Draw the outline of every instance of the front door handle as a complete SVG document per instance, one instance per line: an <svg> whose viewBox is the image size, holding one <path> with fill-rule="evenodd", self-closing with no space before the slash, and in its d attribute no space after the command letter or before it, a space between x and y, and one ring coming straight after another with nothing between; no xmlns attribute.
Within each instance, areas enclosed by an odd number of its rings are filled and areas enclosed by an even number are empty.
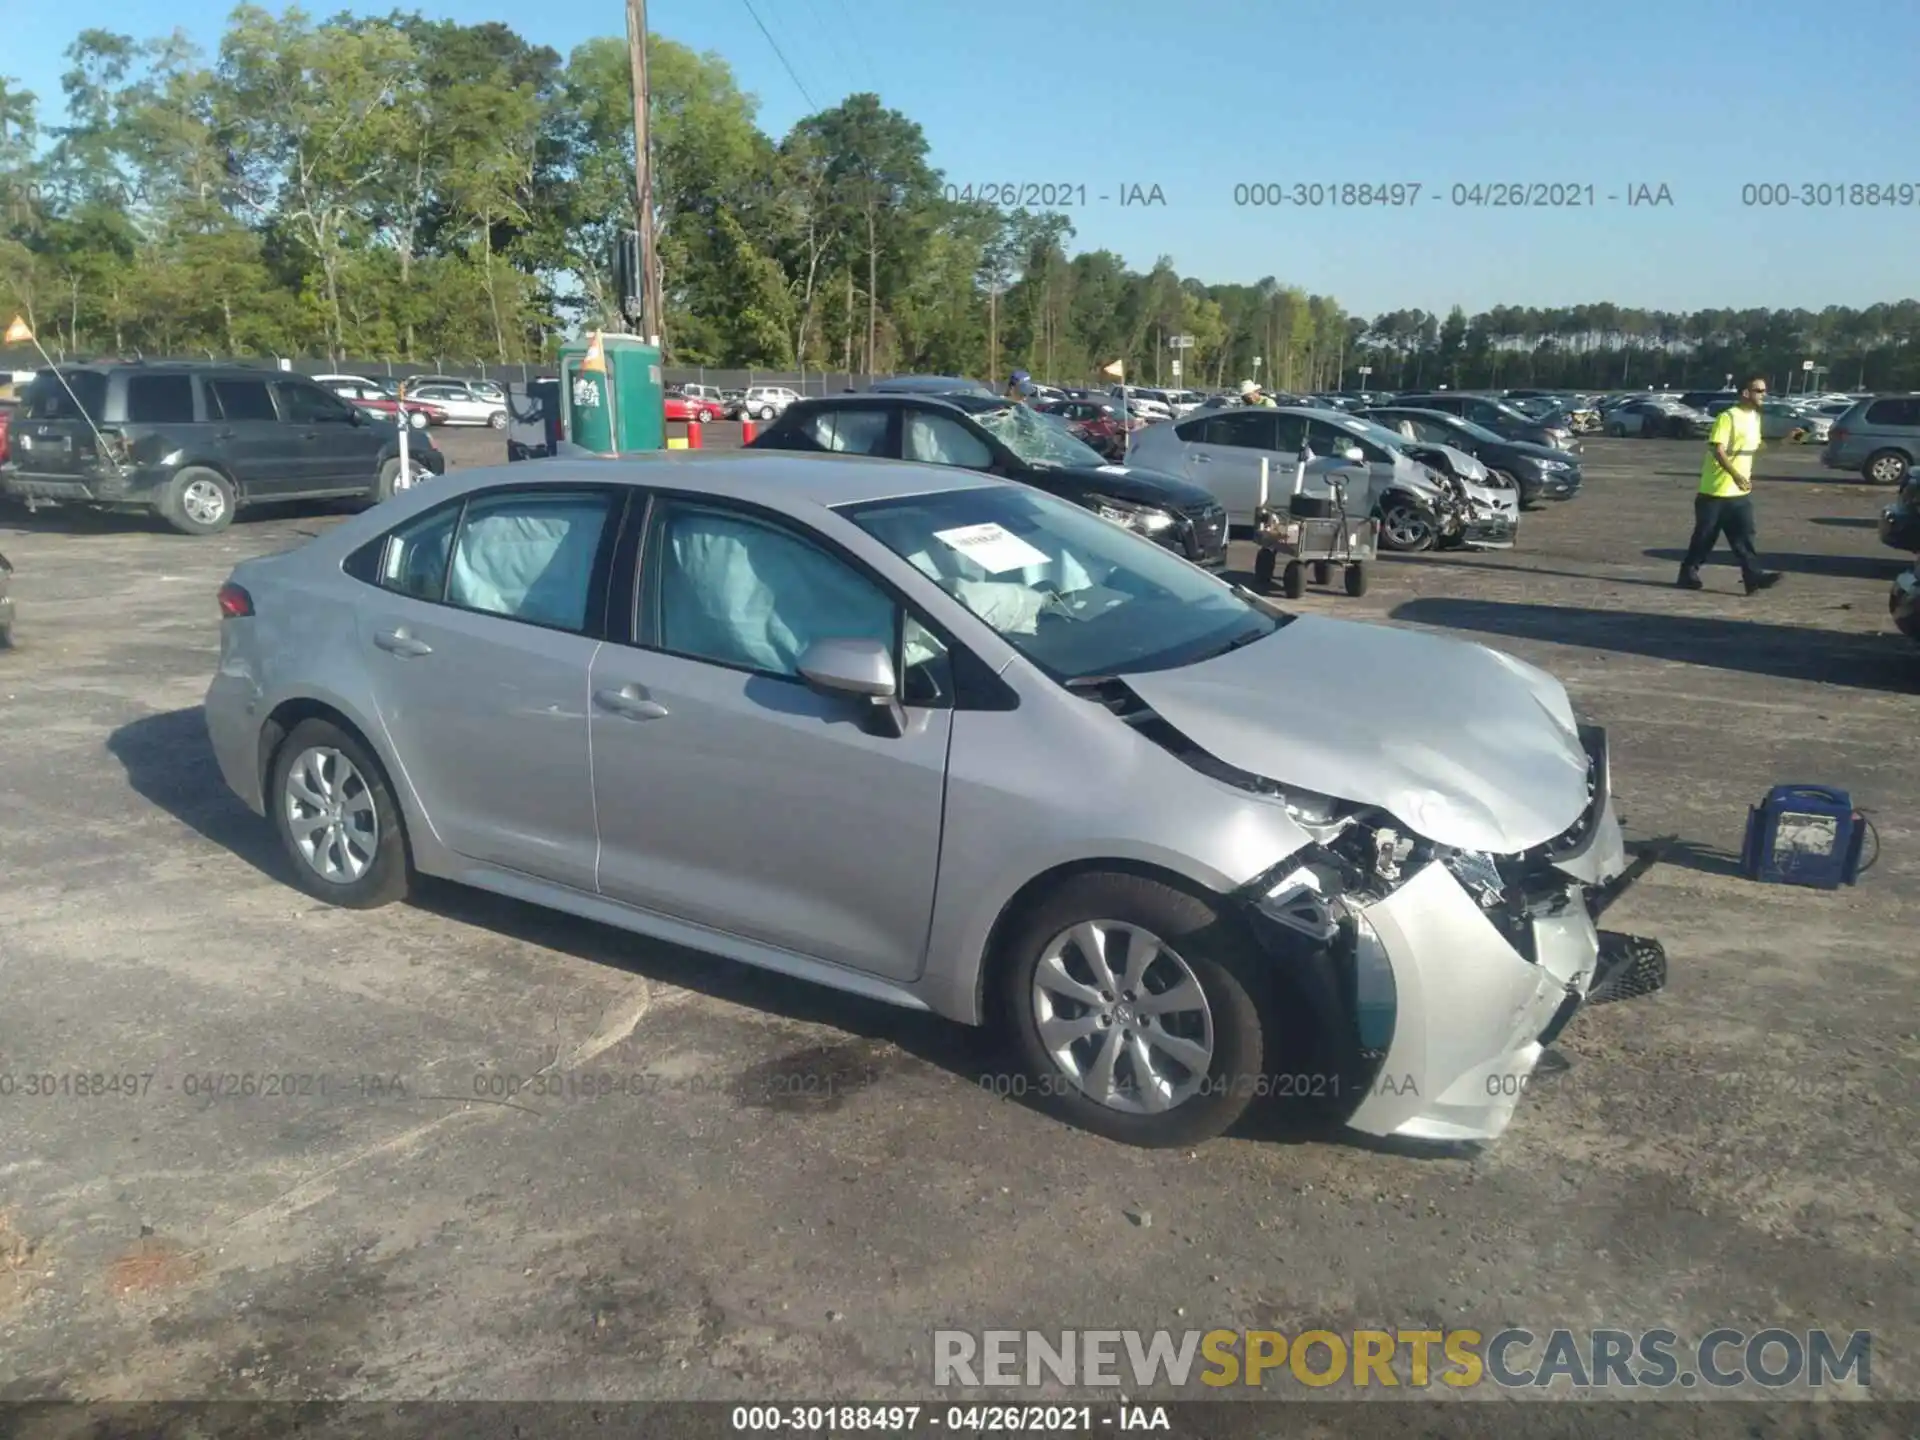
<svg viewBox="0 0 1920 1440"><path fill-rule="evenodd" d="M409 636L403 630L390 630L375 634L375 644L380 648L399 657L421 657L432 653L432 647L424 642Z"/></svg>
<svg viewBox="0 0 1920 1440"><path fill-rule="evenodd" d="M1196 453L1193 457L1196 463L1211 463L1212 456L1202 453Z"/></svg>
<svg viewBox="0 0 1920 1440"><path fill-rule="evenodd" d="M638 686L629 685L616 689L603 689L595 692L593 698L596 705L612 713L634 720L648 720L666 717L669 713L665 707L647 698Z"/></svg>

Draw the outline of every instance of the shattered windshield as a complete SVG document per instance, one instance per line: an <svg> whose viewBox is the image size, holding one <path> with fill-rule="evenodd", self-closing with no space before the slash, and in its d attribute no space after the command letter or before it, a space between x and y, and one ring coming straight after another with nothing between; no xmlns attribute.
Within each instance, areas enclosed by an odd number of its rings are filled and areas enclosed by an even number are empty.
<svg viewBox="0 0 1920 1440"><path fill-rule="evenodd" d="M1061 424L1041 415L1024 405L1009 406L976 414L975 420L1004 444L1024 463L1038 467L1065 466L1079 467L1103 465L1107 463L1101 455L1077 439Z"/></svg>

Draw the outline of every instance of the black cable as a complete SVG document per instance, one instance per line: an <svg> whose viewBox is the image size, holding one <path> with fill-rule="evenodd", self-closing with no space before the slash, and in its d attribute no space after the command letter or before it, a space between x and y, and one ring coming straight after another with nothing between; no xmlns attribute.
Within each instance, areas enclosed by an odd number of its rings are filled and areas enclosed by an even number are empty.
<svg viewBox="0 0 1920 1440"><path fill-rule="evenodd" d="M1864 812L1860 812L1860 819L1873 843L1872 857L1864 862L1856 871L1856 875L1863 875L1873 868L1880 857L1881 847L1876 828Z"/></svg>
<svg viewBox="0 0 1920 1440"><path fill-rule="evenodd" d="M751 0L742 0L743 4L780 61L783 67L806 101L811 111L817 112L820 108L809 93L785 55L754 8Z"/></svg>

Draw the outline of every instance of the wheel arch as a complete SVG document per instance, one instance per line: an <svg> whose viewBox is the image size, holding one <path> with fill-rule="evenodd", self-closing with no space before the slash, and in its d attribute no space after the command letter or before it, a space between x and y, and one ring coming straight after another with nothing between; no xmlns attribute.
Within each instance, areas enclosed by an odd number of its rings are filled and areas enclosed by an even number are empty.
<svg viewBox="0 0 1920 1440"><path fill-rule="evenodd" d="M1228 895L1179 870L1147 861L1116 856L1088 856L1057 864L1031 877L1003 904L989 928L977 965L972 998L975 1023L987 1023L994 1018L993 997L999 989L999 980L1012 959L1008 951L1009 937L1032 910L1060 886L1082 876L1098 874L1120 874L1153 881L1180 891L1216 909L1223 922L1238 926L1244 922L1227 902Z"/></svg>
<svg viewBox="0 0 1920 1440"><path fill-rule="evenodd" d="M260 726L256 766L262 801L269 809L275 803L270 786L272 766L288 736L303 722L316 719L329 722L356 740L381 770L381 778L403 814L402 839L410 868L414 859L414 820L411 791L396 778L396 771L373 732L348 713L325 699L305 695L286 698L274 706Z"/></svg>

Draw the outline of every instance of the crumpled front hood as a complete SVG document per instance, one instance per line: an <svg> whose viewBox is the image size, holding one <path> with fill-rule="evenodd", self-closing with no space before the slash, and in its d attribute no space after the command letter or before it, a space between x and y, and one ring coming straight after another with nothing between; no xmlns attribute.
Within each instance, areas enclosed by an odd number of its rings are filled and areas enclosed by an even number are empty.
<svg viewBox="0 0 1920 1440"><path fill-rule="evenodd" d="M1170 725L1220 761L1284 785L1382 809L1435 843L1500 854L1519 853L1564 833L1589 804L1589 763L1565 689L1547 673L1485 646L1382 625L1300 616L1258 642L1185 668L1124 676L1126 684Z"/></svg>

